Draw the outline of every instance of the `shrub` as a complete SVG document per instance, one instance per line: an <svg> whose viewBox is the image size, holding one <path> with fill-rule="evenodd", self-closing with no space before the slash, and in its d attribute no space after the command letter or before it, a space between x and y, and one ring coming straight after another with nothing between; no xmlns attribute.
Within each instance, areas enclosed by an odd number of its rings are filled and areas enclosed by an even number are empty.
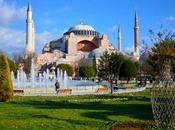
<svg viewBox="0 0 175 130"><path fill-rule="evenodd" d="M7 58L10 70L11 73L13 71L16 78L17 72L17 66L14 62L14 61L9 58Z"/></svg>
<svg viewBox="0 0 175 130"><path fill-rule="evenodd" d="M129 60L125 60L122 65L120 69L120 77L124 77L127 78L127 81L131 80L129 79L135 77L136 77L138 73L138 69L136 65L133 61Z"/></svg>
<svg viewBox="0 0 175 130"><path fill-rule="evenodd" d="M74 72L72 66L68 64L58 64L57 68L58 68L64 72L65 71L66 71L68 76L72 76Z"/></svg>
<svg viewBox="0 0 175 130"><path fill-rule="evenodd" d="M13 96L13 88L10 72L10 70L7 58L6 56L2 54L1 56L0 54L0 101L5 101L9 99Z"/></svg>
<svg viewBox="0 0 175 130"><path fill-rule="evenodd" d="M89 78L94 77L96 73L94 68L93 67L88 65L84 65L83 67L82 65L79 69L79 76L81 77L83 77L86 78L84 77Z"/></svg>

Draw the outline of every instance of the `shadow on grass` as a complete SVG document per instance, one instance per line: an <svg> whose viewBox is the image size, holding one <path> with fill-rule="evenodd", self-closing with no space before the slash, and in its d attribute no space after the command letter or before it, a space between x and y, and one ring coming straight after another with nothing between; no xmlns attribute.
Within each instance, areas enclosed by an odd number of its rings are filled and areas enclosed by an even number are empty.
<svg viewBox="0 0 175 130"><path fill-rule="evenodd" d="M153 120L151 106L152 105L144 102L145 101L149 100L146 98L139 98L139 99L140 102L136 102L138 103L132 102L133 99L135 102L135 98L129 96L128 99L131 99L128 101L131 101L130 103L126 102L122 102L118 103L114 101L110 104L110 102L105 103L101 102L73 102L65 100L60 100L56 101L52 100L41 101L36 99L31 100L17 101L12 101L10 102L11 104L20 105L27 107L32 107L42 109L70 109L75 110L73 109L84 110L88 110L86 111L81 112L81 113L82 116L90 118L95 119L106 121L115 121L111 119L110 120L109 116L123 116L140 120ZM48 118L47 114L45 118ZM111 99L111 96L108 97ZM107 98L107 97L108 96L104 97Z"/></svg>
<svg viewBox="0 0 175 130"><path fill-rule="evenodd" d="M30 116L33 118L41 118L42 119L43 118L53 120L59 121L63 121L67 122L71 124L82 125L94 125L94 126L98 124L98 122L94 121L83 121L72 119L66 119L65 117L65 119L57 117L53 117L48 115L38 114L37 115L35 114Z"/></svg>
<svg viewBox="0 0 175 130"><path fill-rule="evenodd" d="M51 122L55 122L56 123L55 126L52 126L53 129L60 129L58 128L63 126L62 125L64 126L62 127L67 127L65 126L71 124L71 127L74 127L70 129L75 129L74 126L78 125L79 127L84 128L84 126L87 126L89 128L93 128L100 129L105 127L106 129L110 123L111 125L111 122L102 122L104 123L97 121L85 120L87 121L76 119L71 119L68 117L60 118L59 116L43 114L26 113L25 113L22 118L20 118L20 115L18 119L31 119L36 121L35 124L39 118L39 120L43 120L46 121L47 119L47 123L51 121ZM17 117L14 115L8 115L12 118ZM112 122L113 124L115 123L113 122ZM69 128L70 127L66 128L69 129ZM59 128L62 129L64 128Z"/></svg>
<svg viewBox="0 0 175 130"><path fill-rule="evenodd" d="M134 118L140 120L151 120L153 119L152 115L151 106L148 104L123 104L109 105L105 104L107 105L102 104L104 105L100 105L101 109L97 109L99 110L103 110L99 112L90 112L82 113L83 116L90 118L100 119L102 120L111 121L113 120L108 117L110 116L118 116L122 117L121 116L125 118L129 117L130 118Z"/></svg>

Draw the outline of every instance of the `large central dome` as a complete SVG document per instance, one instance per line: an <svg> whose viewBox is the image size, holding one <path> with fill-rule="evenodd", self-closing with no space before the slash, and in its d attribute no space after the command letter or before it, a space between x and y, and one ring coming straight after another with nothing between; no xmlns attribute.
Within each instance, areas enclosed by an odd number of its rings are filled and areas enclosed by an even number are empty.
<svg viewBox="0 0 175 130"><path fill-rule="evenodd" d="M81 22L81 23L72 27L68 30L69 32L76 31L84 30L95 31L95 30L92 26L84 24Z"/></svg>

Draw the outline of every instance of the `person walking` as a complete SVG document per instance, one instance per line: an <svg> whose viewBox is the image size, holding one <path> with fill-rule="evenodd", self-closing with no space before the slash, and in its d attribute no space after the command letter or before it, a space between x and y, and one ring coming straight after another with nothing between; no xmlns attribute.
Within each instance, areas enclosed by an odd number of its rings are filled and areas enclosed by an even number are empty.
<svg viewBox="0 0 175 130"><path fill-rule="evenodd" d="M60 83L59 85L58 79L55 84L55 89L58 94L60 87Z"/></svg>

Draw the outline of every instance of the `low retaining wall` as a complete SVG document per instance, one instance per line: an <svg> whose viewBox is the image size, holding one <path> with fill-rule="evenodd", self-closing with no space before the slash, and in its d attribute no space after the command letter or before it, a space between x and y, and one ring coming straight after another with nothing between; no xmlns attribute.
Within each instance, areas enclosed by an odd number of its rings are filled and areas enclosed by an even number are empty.
<svg viewBox="0 0 175 130"><path fill-rule="evenodd" d="M14 93L15 96L50 96L67 95L78 95L95 94L108 94L110 93L110 89L109 87L108 91L102 91L98 92L99 87L100 88L105 88L102 86L81 86L77 87L67 87L68 89L72 89L72 90L71 94L63 93L58 93L56 92L54 87L42 88L15 88L15 90L23 90L24 93ZM125 93L136 92L143 91L147 88L145 87L141 88L131 89L120 89L114 92L115 93Z"/></svg>

